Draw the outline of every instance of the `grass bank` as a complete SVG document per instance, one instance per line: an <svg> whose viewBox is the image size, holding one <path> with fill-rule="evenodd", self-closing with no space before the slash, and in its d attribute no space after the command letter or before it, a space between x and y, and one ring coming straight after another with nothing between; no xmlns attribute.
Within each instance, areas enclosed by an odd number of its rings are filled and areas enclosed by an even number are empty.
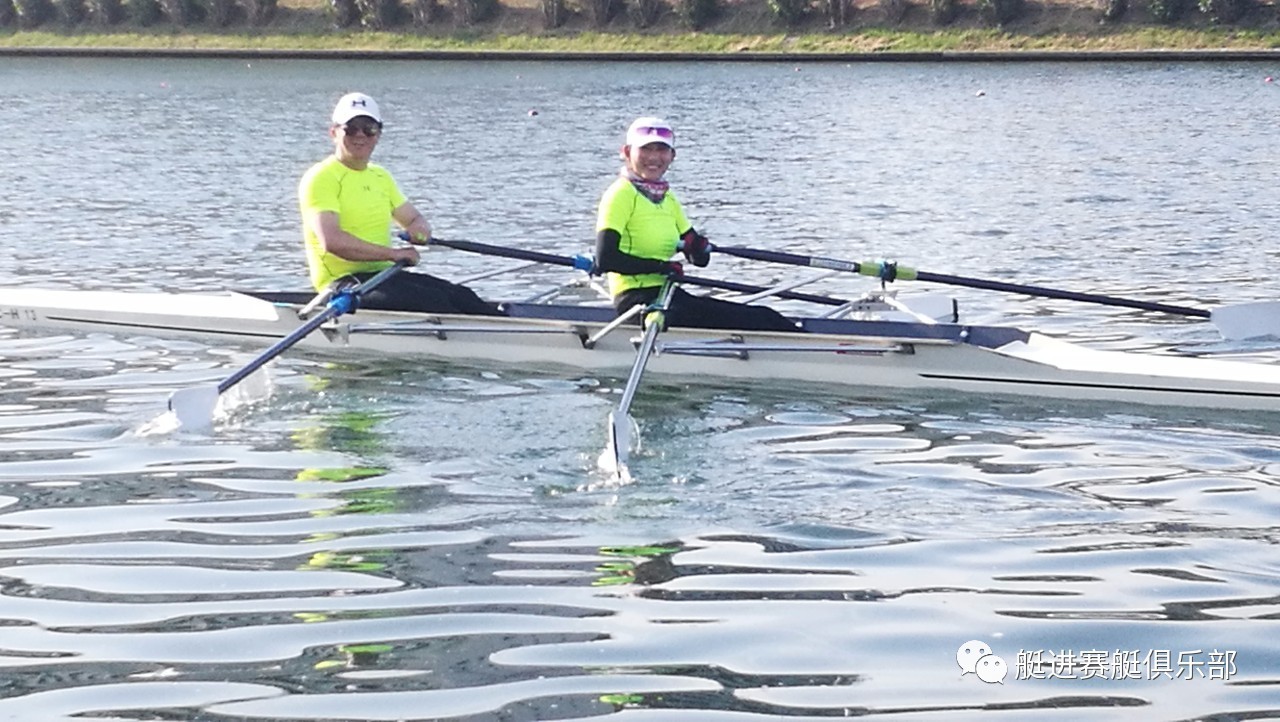
<svg viewBox="0 0 1280 722"><path fill-rule="evenodd" d="M144 26L126 20L112 25L50 21L34 28L0 27L0 53L163 51L177 53L225 52L446 54L451 53L634 55L717 56L832 55L904 57L922 54L1082 54L1086 56L1185 54L1189 57L1280 57L1280 18L1274 5L1254 4L1232 25L1217 24L1191 7L1177 23L1156 23L1137 4L1121 19L1103 22L1104 0L1026 0L1019 18L995 27L980 11L981 0L959 3L957 17L942 28L933 21L924 0L909 1L891 23L884 15L885 0L855 0L837 27L816 3L802 20L784 26L771 11L767 0L728 0L714 20L695 33L669 8L647 27L637 28L625 12L602 25L588 21L587 13L570 5L558 27L547 28L541 0L500 0L495 13L483 22L463 23L450 17L448 7L430 23L415 23L407 8L402 22L378 31L336 28L329 0L280 0L269 20L257 25L158 22Z"/></svg>

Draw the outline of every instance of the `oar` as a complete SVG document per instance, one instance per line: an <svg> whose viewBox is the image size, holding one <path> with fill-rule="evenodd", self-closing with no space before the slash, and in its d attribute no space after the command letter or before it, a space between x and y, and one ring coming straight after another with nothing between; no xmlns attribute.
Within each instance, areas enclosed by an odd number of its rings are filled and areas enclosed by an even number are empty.
<svg viewBox="0 0 1280 722"><path fill-rule="evenodd" d="M174 413L182 426L192 428L205 428L210 425L220 395L224 393L331 319L346 313L354 312L358 305L360 297L380 284L404 267L404 262L397 262L363 283L337 292L327 303L325 310L277 342L253 360L217 384L180 389L169 397L169 407Z"/></svg>
<svg viewBox="0 0 1280 722"><path fill-rule="evenodd" d="M431 244L469 252L500 257L532 261L569 267L590 272L594 266L594 259L585 255L565 256L462 240L450 240L431 238ZM683 276L680 283L741 293L757 293L768 290L764 287L728 281L690 276ZM844 306L848 301L800 292L783 291L774 295L780 298L833 306Z"/></svg>
<svg viewBox="0 0 1280 722"><path fill-rule="evenodd" d="M631 429L633 422L629 413L630 406L640 383L642 375L659 333L665 322L665 313L668 309L677 284L669 279L664 285L654 305L648 309L645 315L647 326L618 408L609 414L606 448L599 461L600 466L607 471L612 471L618 480L627 481L631 478L627 465L631 443Z"/></svg>
<svg viewBox="0 0 1280 722"><path fill-rule="evenodd" d="M744 258L797 266L843 271L880 278L886 281L901 280L916 280L982 289L1152 311L1211 320L1226 339L1242 339L1263 336L1280 336L1280 302L1267 301L1218 307L1211 310L1103 295L921 271L887 262L860 262L734 246L714 246L716 252Z"/></svg>

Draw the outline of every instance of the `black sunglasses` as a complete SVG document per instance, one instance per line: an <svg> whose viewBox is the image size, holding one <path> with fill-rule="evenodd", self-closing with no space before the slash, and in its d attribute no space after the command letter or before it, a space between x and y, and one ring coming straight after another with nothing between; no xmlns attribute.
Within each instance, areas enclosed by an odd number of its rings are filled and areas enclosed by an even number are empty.
<svg viewBox="0 0 1280 722"><path fill-rule="evenodd" d="M346 135L354 136L359 134L363 134L367 137L376 137L382 133L382 124L374 122L364 122L350 121L341 127Z"/></svg>

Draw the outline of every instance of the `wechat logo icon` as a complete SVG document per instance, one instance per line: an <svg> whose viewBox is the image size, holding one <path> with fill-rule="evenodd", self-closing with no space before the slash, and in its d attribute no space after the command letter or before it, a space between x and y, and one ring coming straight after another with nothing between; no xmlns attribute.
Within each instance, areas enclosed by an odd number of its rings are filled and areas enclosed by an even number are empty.
<svg viewBox="0 0 1280 722"><path fill-rule="evenodd" d="M961 645L957 651L956 660L962 671L962 677L972 673L985 683L991 684L998 683L1002 684L1008 672L1007 665L1004 659L994 654L989 645L981 641L972 640Z"/></svg>

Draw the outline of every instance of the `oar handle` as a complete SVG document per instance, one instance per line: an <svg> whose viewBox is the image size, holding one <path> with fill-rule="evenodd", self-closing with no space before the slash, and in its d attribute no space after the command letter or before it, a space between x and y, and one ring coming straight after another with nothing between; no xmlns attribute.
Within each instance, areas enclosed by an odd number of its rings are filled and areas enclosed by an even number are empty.
<svg viewBox="0 0 1280 722"><path fill-rule="evenodd" d="M367 292L378 286L405 267L405 261L398 261L366 281L351 287L339 290L331 297L323 311L274 344L249 363L226 378L218 384L217 390L220 395L237 384L331 319L344 314L354 312L358 306L360 298Z"/></svg>

